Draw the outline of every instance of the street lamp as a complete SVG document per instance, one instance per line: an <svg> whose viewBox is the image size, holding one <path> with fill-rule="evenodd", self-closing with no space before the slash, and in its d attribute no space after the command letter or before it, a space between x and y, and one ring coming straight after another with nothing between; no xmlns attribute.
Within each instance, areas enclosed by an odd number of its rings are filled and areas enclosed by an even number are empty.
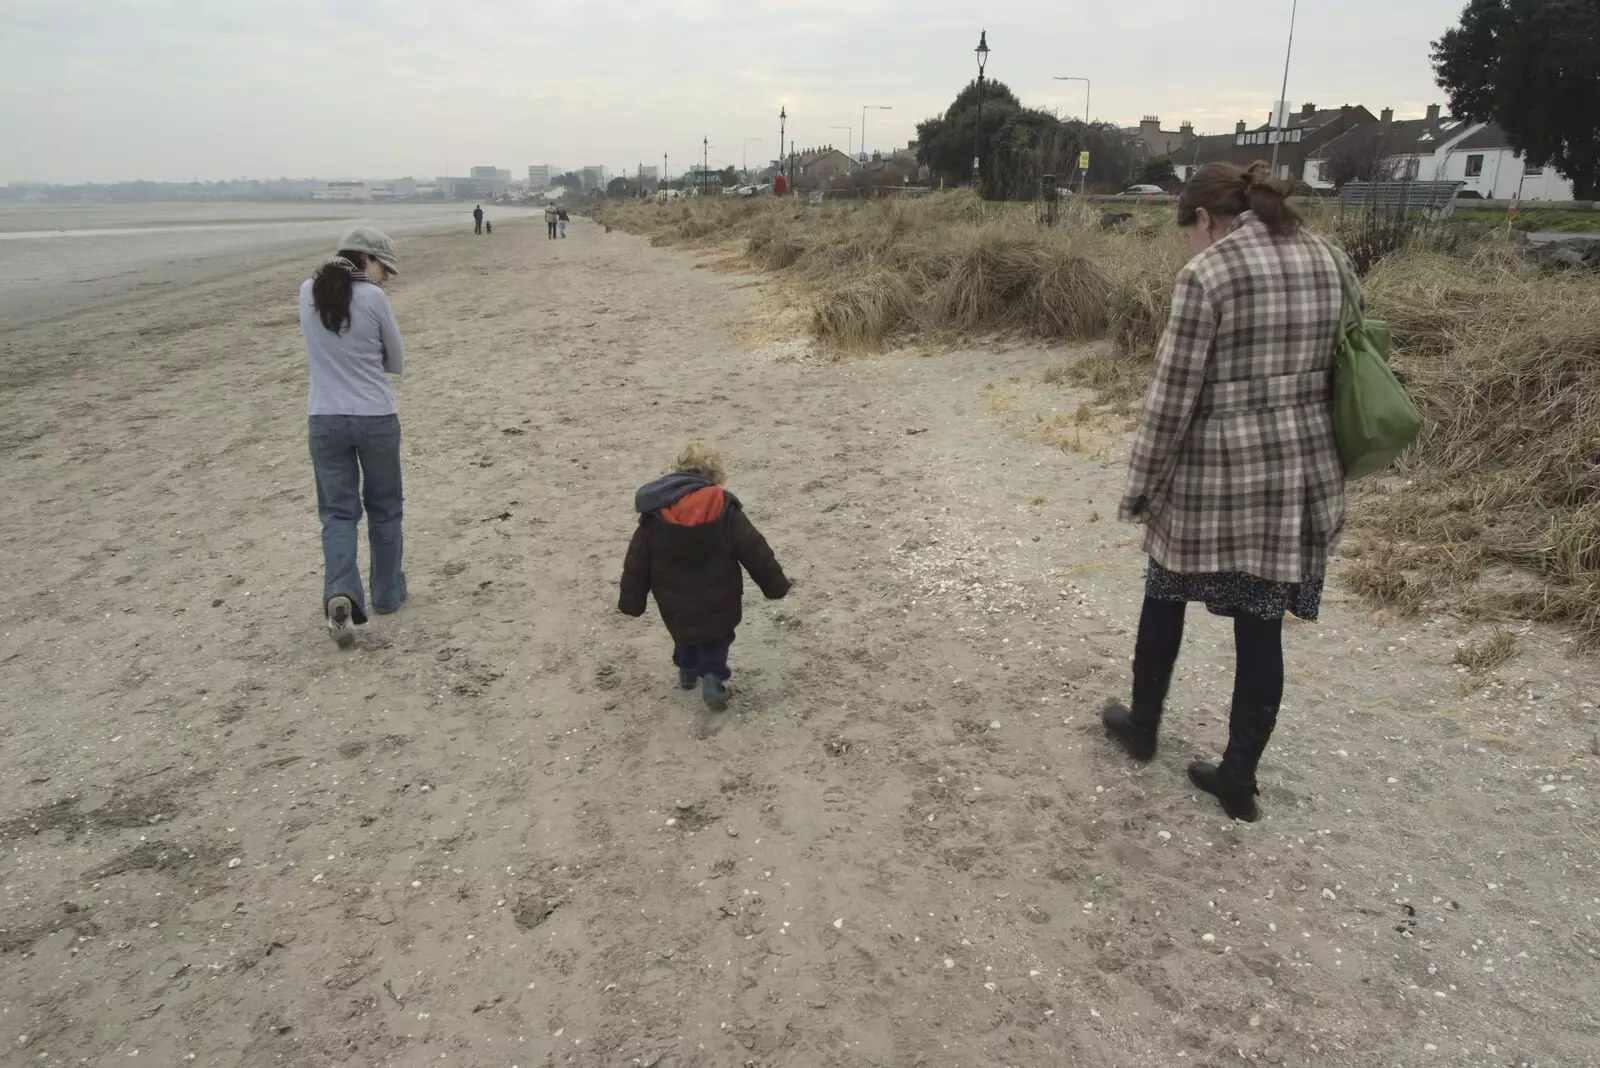
<svg viewBox="0 0 1600 1068"><path fill-rule="evenodd" d="M786 106L780 107L780 137L779 152L777 158L780 164L780 171L782 168L782 163L785 158L786 114Z"/></svg>
<svg viewBox="0 0 1600 1068"><path fill-rule="evenodd" d="M861 153L862 157L866 157L865 140L865 132L866 112L869 110L893 110L892 106L868 105L864 105L862 111L862 115L861 126L863 133L861 145Z"/></svg>
<svg viewBox="0 0 1600 1068"><path fill-rule="evenodd" d="M1084 139L1083 144L1087 147L1089 138L1090 110L1090 96L1092 85L1089 78L1074 76L1056 76L1054 80L1069 81L1084 81L1086 86L1084 122ZM1080 177L1080 196L1086 191L1086 182L1087 168L1083 168Z"/></svg>
<svg viewBox="0 0 1600 1068"><path fill-rule="evenodd" d="M990 50L986 42L986 30L980 30L980 43L975 50L978 66L977 89L977 116L973 170L975 182L981 183L982 177L981 159L982 147L982 116L984 73Z"/></svg>
<svg viewBox="0 0 1600 1068"><path fill-rule="evenodd" d="M1089 78L1073 76L1056 76L1053 80L1070 81L1084 81L1086 86L1084 122L1086 126L1090 121L1090 93L1092 86Z"/></svg>
<svg viewBox="0 0 1600 1068"><path fill-rule="evenodd" d="M841 129L847 130L847 155L850 155L853 145L853 126L847 126L831 125L827 128L834 130Z"/></svg>
<svg viewBox="0 0 1600 1068"><path fill-rule="evenodd" d="M709 144L708 135L703 138L703 164L701 174L696 184L696 195L698 196L702 187L706 185L708 180L707 176L709 168Z"/></svg>

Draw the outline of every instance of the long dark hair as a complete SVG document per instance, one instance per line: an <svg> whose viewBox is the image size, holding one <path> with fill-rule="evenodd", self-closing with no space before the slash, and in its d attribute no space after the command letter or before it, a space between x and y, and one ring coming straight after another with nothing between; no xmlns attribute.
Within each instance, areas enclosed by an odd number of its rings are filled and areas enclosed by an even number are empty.
<svg viewBox="0 0 1600 1068"><path fill-rule="evenodd" d="M364 253L347 250L341 250L318 270L313 279L312 288L313 305L326 329L339 334L350 324L354 277L353 271L362 271L368 259Z"/></svg>
<svg viewBox="0 0 1600 1068"><path fill-rule="evenodd" d="M1301 217L1289 202L1287 185L1271 180L1269 164L1258 160L1246 169L1223 161L1206 164L1190 177L1179 197L1177 219L1180 226L1194 225L1198 209L1203 208L1213 216L1233 218L1250 209L1276 237L1292 235L1301 226Z"/></svg>

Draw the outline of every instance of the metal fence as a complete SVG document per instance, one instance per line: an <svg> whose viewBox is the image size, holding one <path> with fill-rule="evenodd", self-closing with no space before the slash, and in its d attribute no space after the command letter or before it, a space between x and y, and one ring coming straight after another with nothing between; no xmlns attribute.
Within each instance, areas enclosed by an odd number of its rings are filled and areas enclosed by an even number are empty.
<svg viewBox="0 0 1600 1068"><path fill-rule="evenodd" d="M1371 214L1409 215L1416 212L1431 221L1440 221L1449 217L1456 204L1456 195L1467 183L1459 181L1394 181L1374 182L1354 181L1345 185L1337 197L1341 208L1355 208Z"/></svg>

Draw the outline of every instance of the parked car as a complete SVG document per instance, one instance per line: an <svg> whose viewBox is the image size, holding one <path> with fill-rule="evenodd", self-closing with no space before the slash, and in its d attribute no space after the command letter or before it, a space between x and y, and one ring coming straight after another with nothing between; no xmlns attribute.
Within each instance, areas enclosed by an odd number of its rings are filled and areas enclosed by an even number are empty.
<svg viewBox="0 0 1600 1068"><path fill-rule="evenodd" d="M1147 184L1138 184L1129 187L1117 195L1121 197L1165 196L1167 192L1159 186Z"/></svg>

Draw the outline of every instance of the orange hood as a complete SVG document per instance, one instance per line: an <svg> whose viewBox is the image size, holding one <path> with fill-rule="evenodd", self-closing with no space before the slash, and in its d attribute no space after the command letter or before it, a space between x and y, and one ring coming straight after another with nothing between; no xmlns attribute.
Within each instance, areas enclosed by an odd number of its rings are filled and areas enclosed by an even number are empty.
<svg viewBox="0 0 1600 1068"><path fill-rule="evenodd" d="M666 521L681 526L698 526L713 522L722 515L725 503L725 493L721 486L712 485L693 491L666 508L660 509L658 514Z"/></svg>

